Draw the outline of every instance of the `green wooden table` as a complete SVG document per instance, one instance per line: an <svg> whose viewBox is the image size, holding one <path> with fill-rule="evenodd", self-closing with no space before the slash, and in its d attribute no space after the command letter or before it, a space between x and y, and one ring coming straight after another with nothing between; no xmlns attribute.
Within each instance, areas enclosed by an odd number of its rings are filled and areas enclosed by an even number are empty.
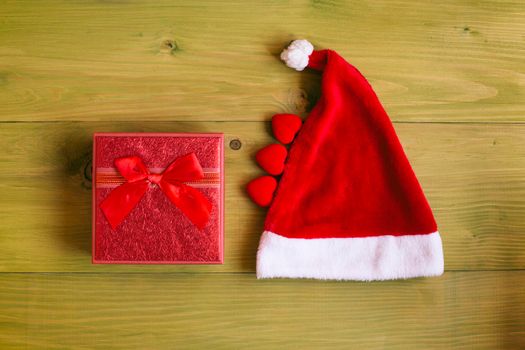
<svg viewBox="0 0 525 350"><path fill-rule="evenodd" d="M394 349L524 349L525 345L525 5L524 1L295 1L239 2L198 1L1 1L0 6L0 349ZM262 172L253 161L254 152L271 141L268 122L274 113L289 112L305 116L319 95L319 76L312 72L296 73L277 59L282 48L294 38L307 38L319 48L334 48L365 74L384 103L435 213L444 242L446 273L440 278L375 283L323 282L307 280L255 280L255 256L265 212L251 203L244 193L244 184ZM225 265L218 266L94 266L90 264L91 220L91 184L89 174L93 131L125 131L224 132L226 140L226 230ZM239 150L228 147L233 139L242 142Z"/></svg>

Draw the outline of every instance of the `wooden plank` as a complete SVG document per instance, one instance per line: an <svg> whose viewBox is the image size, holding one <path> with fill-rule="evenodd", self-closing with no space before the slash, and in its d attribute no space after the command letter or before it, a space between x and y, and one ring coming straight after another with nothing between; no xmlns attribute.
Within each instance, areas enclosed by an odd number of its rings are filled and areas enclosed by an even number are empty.
<svg viewBox="0 0 525 350"><path fill-rule="evenodd" d="M254 272L255 256L265 212L251 203L244 192L244 186L251 179L262 173L253 160L254 153L272 140L269 134L269 125L256 122L156 122L128 123L106 122L72 123L59 122L55 123L4 123L0 129L0 223L0 271L176 271L195 272L216 271ZM135 131L226 132L226 235L225 266L91 266L90 261L90 219L91 211L90 182L84 177L85 167L90 161L91 136L94 131ZM401 140L434 210L444 242L446 270L505 269L523 269L525 265L525 222L523 214L525 207L525 126L502 125L420 124L395 124ZM228 146L231 139L239 139L243 145L239 151L232 150Z"/></svg>
<svg viewBox="0 0 525 350"><path fill-rule="evenodd" d="M252 275L240 274L195 275L191 274L57 274L0 274L0 321L2 325L0 344L1 349L23 348L128 349L264 349L277 348L284 349L517 349L525 347L525 272L449 272L444 277L392 282L362 283L327 282L300 280L257 281Z"/></svg>
<svg viewBox="0 0 525 350"><path fill-rule="evenodd" d="M518 0L504 1L408 1L315 2L305 1L275 2L201 1L193 3L181 3L168 0L148 1L6 1L0 3L0 120L36 121L49 120L230 120L266 120L272 113L285 111L303 114L319 94L319 79L312 73L299 74L285 67L276 57L290 39L307 37L320 48L331 48L337 50L363 71L377 91L394 121L525 121L524 59L525 2Z"/></svg>

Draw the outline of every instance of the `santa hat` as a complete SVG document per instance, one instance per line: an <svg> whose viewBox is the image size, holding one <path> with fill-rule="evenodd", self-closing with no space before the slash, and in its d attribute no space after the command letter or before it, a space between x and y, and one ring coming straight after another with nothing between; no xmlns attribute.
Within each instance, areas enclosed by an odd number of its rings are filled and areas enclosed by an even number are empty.
<svg viewBox="0 0 525 350"><path fill-rule="evenodd" d="M348 280L382 280L442 275L444 268L442 242L430 207L402 148L389 118L368 82L357 69L332 50L315 51L307 40L296 40L280 55L288 66L300 71L308 67L322 72L322 95L299 131L286 156L281 156L284 166L279 183L268 175L253 181L248 185L248 193L261 205L271 204L266 218L257 256L257 278L285 277ZM276 115L273 120L274 134L287 133L294 115ZM280 169L273 164L278 157L271 157L271 150L265 149L256 158L264 168Z"/></svg>

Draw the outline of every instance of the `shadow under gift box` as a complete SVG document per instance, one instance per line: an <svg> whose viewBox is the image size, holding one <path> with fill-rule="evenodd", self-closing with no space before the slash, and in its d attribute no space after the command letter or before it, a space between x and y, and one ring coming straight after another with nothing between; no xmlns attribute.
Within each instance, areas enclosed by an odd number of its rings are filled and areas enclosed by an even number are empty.
<svg viewBox="0 0 525 350"><path fill-rule="evenodd" d="M223 133L95 133L93 143L93 222L92 263L98 264L223 264L224 220L224 166ZM151 174L161 174L175 159L194 153L203 170L204 178L183 183L200 191L211 204L210 216L205 226L201 230L175 205L169 199L160 187L150 183L147 191L120 224L112 228L100 206L110 193L126 181L115 167L115 159L134 156L140 158Z"/></svg>

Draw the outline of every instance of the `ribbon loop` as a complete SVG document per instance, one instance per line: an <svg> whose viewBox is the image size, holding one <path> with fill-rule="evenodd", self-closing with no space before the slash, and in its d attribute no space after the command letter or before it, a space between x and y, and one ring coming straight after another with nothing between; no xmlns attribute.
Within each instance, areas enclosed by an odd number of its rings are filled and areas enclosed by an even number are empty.
<svg viewBox="0 0 525 350"><path fill-rule="evenodd" d="M204 176L203 170L195 154L191 153L187 155L179 158L172 162L166 169L163 174L163 180L171 182L185 182L197 180L202 179Z"/></svg>
<svg viewBox="0 0 525 350"><path fill-rule="evenodd" d="M148 169L144 164L141 158L135 156L131 157L118 158L114 162L115 166L119 172L126 180L130 182L139 181L145 179L149 173Z"/></svg>
<svg viewBox="0 0 525 350"><path fill-rule="evenodd" d="M149 188L150 183L157 184L163 192L174 205L179 208L188 219L201 230L208 222L212 207L210 201L198 190L182 182L201 180L204 176L202 168L195 154L191 153L174 160L161 174L151 174L141 158L134 156L115 159L115 166L120 173L127 181L113 190L101 203L100 207L113 230L122 222L138 203Z"/></svg>

